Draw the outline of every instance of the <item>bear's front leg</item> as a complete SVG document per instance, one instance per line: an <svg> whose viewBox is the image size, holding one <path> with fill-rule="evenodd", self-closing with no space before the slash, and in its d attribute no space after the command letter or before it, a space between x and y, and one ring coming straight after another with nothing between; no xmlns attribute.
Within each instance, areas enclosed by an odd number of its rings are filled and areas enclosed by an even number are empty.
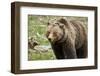
<svg viewBox="0 0 100 76"><path fill-rule="evenodd" d="M76 49L73 47L63 46L63 51L66 59L76 59L77 58Z"/></svg>
<svg viewBox="0 0 100 76"><path fill-rule="evenodd" d="M55 55L57 59L65 59L64 53L62 49L62 44L58 44L54 45L52 43L52 47Z"/></svg>

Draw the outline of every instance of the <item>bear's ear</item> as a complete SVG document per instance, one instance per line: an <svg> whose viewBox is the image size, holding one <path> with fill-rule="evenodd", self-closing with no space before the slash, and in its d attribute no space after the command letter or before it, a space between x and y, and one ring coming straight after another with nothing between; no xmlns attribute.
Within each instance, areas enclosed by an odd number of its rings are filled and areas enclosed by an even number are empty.
<svg viewBox="0 0 100 76"><path fill-rule="evenodd" d="M67 22L66 19L62 18L58 20L61 24L62 23L66 25Z"/></svg>

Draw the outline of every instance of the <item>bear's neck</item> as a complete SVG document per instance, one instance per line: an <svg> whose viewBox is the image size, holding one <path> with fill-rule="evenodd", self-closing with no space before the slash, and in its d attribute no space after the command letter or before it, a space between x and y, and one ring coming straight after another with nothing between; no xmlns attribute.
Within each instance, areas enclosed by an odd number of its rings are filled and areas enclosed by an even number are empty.
<svg viewBox="0 0 100 76"><path fill-rule="evenodd" d="M52 44L54 45L60 45L60 46L65 44L66 42L66 38L64 36L63 39L60 40L55 42L55 43Z"/></svg>
<svg viewBox="0 0 100 76"><path fill-rule="evenodd" d="M59 44L65 43L65 42L67 38L66 34L65 33L65 29L63 29L63 36L59 39L61 40L56 41L56 43L61 43Z"/></svg>
<svg viewBox="0 0 100 76"><path fill-rule="evenodd" d="M64 42L56 42L51 44L54 46L63 46L64 44Z"/></svg>

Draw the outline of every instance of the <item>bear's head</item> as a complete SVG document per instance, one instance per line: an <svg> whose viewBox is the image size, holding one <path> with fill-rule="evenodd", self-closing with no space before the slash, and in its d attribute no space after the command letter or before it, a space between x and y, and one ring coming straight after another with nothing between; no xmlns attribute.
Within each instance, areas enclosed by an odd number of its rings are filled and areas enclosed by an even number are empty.
<svg viewBox="0 0 100 76"><path fill-rule="evenodd" d="M65 33L65 29L66 25L65 27L66 23L67 25L66 21L67 23L66 19L62 18L57 20L55 19L56 20L52 20L49 22L48 23L47 29L46 36L51 43L53 43L63 40Z"/></svg>

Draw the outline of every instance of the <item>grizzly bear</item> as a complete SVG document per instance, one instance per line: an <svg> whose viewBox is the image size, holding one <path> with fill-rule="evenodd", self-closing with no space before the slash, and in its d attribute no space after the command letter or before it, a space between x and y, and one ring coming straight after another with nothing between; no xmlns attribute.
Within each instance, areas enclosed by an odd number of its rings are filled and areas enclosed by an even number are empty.
<svg viewBox="0 0 100 76"><path fill-rule="evenodd" d="M51 22L48 22L47 30L46 32L46 36L51 44L52 48L57 59L71 59L82 58L86 58L87 56L87 31L86 24L85 26L82 22L74 20L69 20L64 18L60 18L60 19L51 20Z"/></svg>

